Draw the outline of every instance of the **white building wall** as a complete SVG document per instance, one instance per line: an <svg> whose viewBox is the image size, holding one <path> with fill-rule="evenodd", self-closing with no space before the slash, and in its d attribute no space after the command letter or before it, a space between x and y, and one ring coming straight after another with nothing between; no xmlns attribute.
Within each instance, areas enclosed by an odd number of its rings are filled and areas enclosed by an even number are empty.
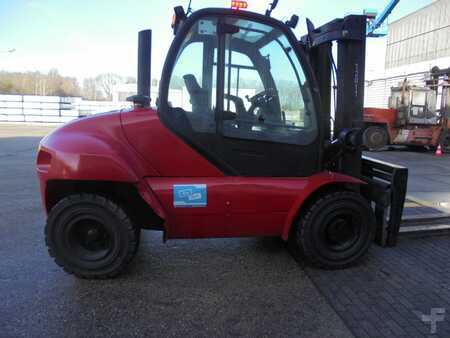
<svg viewBox="0 0 450 338"><path fill-rule="evenodd" d="M396 68L401 66L422 63L442 58L450 57L450 0L438 0L423 8L390 24L387 45L385 65L386 69Z"/></svg>
<svg viewBox="0 0 450 338"><path fill-rule="evenodd" d="M388 37L385 61L385 69L383 73L366 78L364 107L372 107L387 108L391 87L396 86L406 77L411 84L422 86L429 75L430 70L436 66L442 69L450 67L450 0L437 0L427 6L390 24Z"/></svg>

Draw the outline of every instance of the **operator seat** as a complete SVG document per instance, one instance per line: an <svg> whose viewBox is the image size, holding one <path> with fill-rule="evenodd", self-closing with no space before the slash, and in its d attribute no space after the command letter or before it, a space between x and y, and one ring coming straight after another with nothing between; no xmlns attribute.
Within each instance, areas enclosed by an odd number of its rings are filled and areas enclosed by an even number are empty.
<svg viewBox="0 0 450 338"><path fill-rule="evenodd" d="M215 121L213 112L210 107L208 91L202 88L193 74L187 74L183 76L183 77L187 90L190 96L190 102L192 106L192 113L186 112L194 130L202 132L213 132L215 129Z"/></svg>
<svg viewBox="0 0 450 338"><path fill-rule="evenodd" d="M208 101L208 91L201 88L197 80L193 74L187 74L183 76L183 77L187 90L190 96L190 102L192 105L192 111L196 113L200 112L209 106Z"/></svg>

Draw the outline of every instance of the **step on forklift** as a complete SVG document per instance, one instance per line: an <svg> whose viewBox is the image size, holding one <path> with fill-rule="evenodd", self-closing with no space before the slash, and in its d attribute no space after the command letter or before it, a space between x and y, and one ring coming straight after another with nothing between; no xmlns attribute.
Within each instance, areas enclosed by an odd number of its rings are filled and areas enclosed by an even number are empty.
<svg viewBox="0 0 450 338"><path fill-rule="evenodd" d="M45 239L50 254L65 271L83 278L111 278L122 272L137 252L141 229L162 231L164 240L199 238L259 236L279 236L313 265L329 269L346 268L364 256L373 241L382 246L394 246L397 240L407 185L407 168L361 157L366 31L366 16L350 15L317 28L307 19L308 34L299 39L293 34L299 18L295 15L285 23L270 16L278 1L274 1L264 15L244 10L246 2L233 1L233 8L207 8L193 12L176 6L172 26L175 36L164 64L156 107L150 106L151 56L151 30L139 32L138 67L138 93L130 98L134 108L81 118L55 130L40 142L37 162L43 205L48 216L45 231ZM333 129L330 112L332 74L336 79L337 92ZM337 66L332 57L332 44L337 43Z"/></svg>

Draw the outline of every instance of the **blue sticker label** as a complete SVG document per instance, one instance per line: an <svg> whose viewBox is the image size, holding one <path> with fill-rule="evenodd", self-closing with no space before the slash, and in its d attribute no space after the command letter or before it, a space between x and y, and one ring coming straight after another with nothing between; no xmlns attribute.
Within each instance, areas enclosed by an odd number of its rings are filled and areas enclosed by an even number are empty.
<svg viewBox="0 0 450 338"><path fill-rule="evenodd" d="M180 184L178 185L173 185L174 207L205 207L207 204L207 188L206 184Z"/></svg>

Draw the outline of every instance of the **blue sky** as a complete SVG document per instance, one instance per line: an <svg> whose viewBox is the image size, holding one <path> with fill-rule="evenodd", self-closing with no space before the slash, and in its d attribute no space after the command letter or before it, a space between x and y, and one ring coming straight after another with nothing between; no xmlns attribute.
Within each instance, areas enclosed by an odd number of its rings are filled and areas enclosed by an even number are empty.
<svg viewBox="0 0 450 338"><path fill-rule="evenodd" d="M21 71L34 70L47 71L51 68L57 68L62 74L76 77L80 79L104 72L113 72L123 75L136 76L136 49L137 31L150 27L153 31L153 57L152 68L154 77L159 77L165 55L173 37L170 25L174 6L181 4L186 7L188 0L178 1L130 0L126 1L110 0L0 0L0 70ZM333 0L280 0L273 16L285 20L292 14L300 15L300 23L296 31L298 37L305 32L305 18L309 17L317 26L332 19L350 13L360 13L366 8L381 10L390 0ZM386 39L369 39L367 66L368 72L377 72L383 68L384 52ZM402 0L388 20L393 21L432 2L432 0ZM224 0L192 0L194 10L205 7L228 7L232 1ZM249 0L249 9L262 13L270 1ZM14 48L17 50L13 53L4 53L3 51Z"/></svg>

